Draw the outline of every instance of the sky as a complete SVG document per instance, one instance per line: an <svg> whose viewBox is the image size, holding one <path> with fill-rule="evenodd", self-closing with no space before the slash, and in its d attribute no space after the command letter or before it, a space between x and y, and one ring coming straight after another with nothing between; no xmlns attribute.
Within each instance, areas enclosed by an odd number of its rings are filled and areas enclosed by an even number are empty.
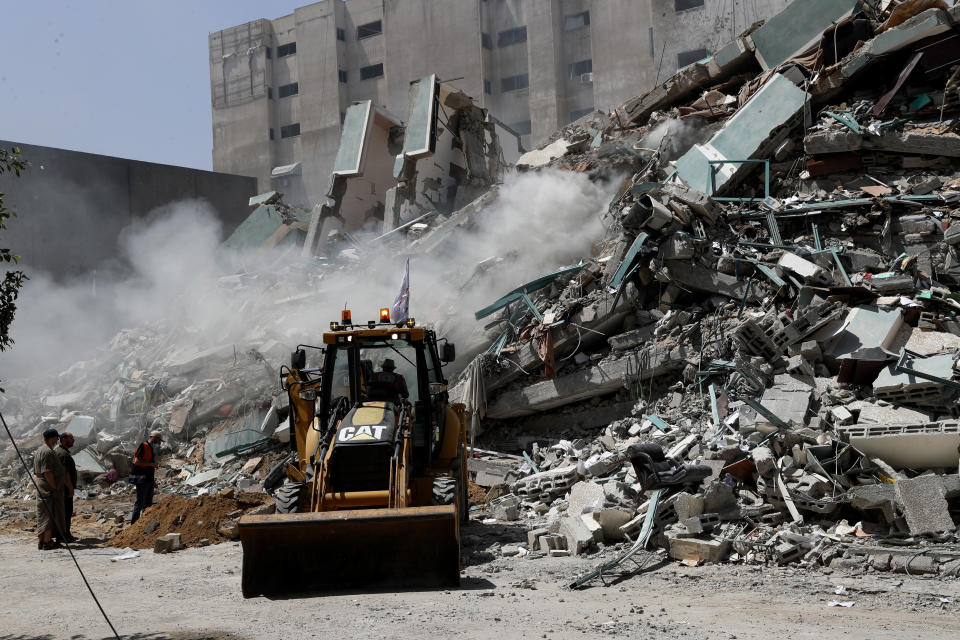
<svg viewBox="0 0 960 640"><path fill-rule="evenodd" d="M0 139L208 170L212 169L212 120L210 103L208 33L262 18L273 19L291 13L311 0L163 0L159 2L131 0L0 0L0 13L3 17L3 52L0 56Z"/></svg>

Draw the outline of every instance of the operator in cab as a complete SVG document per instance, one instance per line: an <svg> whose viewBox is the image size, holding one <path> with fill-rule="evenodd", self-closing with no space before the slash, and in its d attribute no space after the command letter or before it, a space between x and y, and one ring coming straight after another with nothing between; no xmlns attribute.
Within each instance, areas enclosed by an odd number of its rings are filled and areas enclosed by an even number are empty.
<svg viewBox="0 0 960 640"><path fill-rule="evenodd" d="M381 390L390 396L393 401L397 401L401 398L405 400L409 398L409 394L405 379L402 375L395 372L396 366L393 359L388 358L383 361L381 367L381 371L374 373L374 384Z"/></svg>

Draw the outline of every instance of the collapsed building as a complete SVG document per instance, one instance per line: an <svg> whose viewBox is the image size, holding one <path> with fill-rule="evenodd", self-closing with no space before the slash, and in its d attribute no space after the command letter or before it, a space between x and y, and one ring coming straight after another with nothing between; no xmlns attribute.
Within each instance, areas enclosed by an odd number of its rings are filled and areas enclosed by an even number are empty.
<svg viewBox="0 0 960 640"><path fill-rule="evenodd" d="M595 173L615 162L632 166L606 216L607 237L581 263L522 285L475 313L496 337L466 372L457 391L474 414L478 448L524 454L474 461L478 482L491 489L496 518L533 518L529 540L510 552L570 554L640 536L687 563L724 560L831 565L859 555L889 569L890 551L870 542L892 537L911 540L922 559L906 571L957 571L957 546L941 554L923 547L923 539L955 542L960 513L957 353L956 244L953 239L957 179L955 86L960 54L954 23L960 10L929 2L886 3L886 9L854 2L795 2L776 17L612 113L584 117L517 162L526 171L548 166Z"/></svg>
<svg viewBox="0 0 960 640"><path fill-rule="evenodd" d="M860 564L912 573L955 575L960 567L960 433L958 351L960 347L960 177L959 10L938 1L881 2L801 1L614 112L585 115L518 160L520 172L559 171L617 183L616 195L602 217L605 233L581 259L518 283L473 312L475 324L458 351L469 354L451 394L471 415L472 477L488 491L485 516L528 523L529 537L508 552L521 557L576 554L629 540L617 562L652 545L687 563L721 560L821 566ZM6 403L27 443L52 423L89 435L90 478L115 470L144 429L160 427L174 439L175 461L163 482L171 493L269 488L287 436L284 399L275 395L277 371L297 333L289 321L292 309L319 293L334 272L362 269L363 257L384 247L330 235L329 221L371 222L396 254L454 261L460 236L475 230L498 197L501 162L485 115L464 97L428 76L413 85L407 125L367 102L350 106L326 202L309 212L285 208L278 194L265 194L234 246L288 246L311 258L280 276L248 273L224 277L220 286L256 289L274 314L239 350L236 342L184 353L168 335L148 329L124 331L97 361L78 363L38 399L21 392ZM457 288L469 288L512 266L504 257L457 272ZM10 467L0 479L0 490L19 496L27 491L23 476ZM907 555L891 553L884 540L910 547Z"/></svg>

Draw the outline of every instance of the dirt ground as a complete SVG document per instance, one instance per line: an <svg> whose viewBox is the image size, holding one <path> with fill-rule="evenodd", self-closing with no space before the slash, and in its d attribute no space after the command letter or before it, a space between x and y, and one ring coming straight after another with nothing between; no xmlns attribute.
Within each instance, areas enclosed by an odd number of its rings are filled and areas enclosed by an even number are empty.
<svg viewBox="0 0 960 640"><path fill-rule="evenodd" d="M459 638L590 638L602 635L655 638L820 640L824 638L865 639L955 639L960 633L960 579L927 580L886 573L813 571L734 565L687 567L672 561L659 561L644 573L576 592L566 587L574 578L616 552L611 549L583 558L493 557L491 546L520 541L524 535L522 528L473 523L464 529L464 574L460 590L311 594L300 597L243 599L240 593L241 547L231 542L158 556L145 549L138 558L110 562L118 550L91 543L77 546L76 557L122 637L148 640L215 638L221 640L287 637L420 639L453 635ZM37 552L34 539L22 533L0 535L0 584L6 597L0 612L0 640L110 638L110 633L65 550ZM827 606L830 600L853 601L849 608ZM835 595L837 585L845 587L847 595Z"/></svg>

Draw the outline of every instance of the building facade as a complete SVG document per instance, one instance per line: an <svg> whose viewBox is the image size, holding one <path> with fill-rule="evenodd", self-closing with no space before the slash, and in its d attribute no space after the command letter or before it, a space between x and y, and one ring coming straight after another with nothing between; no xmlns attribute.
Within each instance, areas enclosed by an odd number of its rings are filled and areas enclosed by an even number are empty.
<svg viewBox="0 0 960 640"><path fill-rule="evenodd" d="M275 189L285 193L289 202L310 206L323 201L345 111L355 101L370 100L394 114L405 114L410 83L431 72L468 95L519 136L526 149L557 129L597 109L608 111L673 74L677 68L703 58L759 20L772 16L789 4L789 0L325 0L296 9L293 14L271 20L262 19L209 34L214 171L257 177L259 191ZM516 155L518 150L504 140L505 153Z"/></svg>

